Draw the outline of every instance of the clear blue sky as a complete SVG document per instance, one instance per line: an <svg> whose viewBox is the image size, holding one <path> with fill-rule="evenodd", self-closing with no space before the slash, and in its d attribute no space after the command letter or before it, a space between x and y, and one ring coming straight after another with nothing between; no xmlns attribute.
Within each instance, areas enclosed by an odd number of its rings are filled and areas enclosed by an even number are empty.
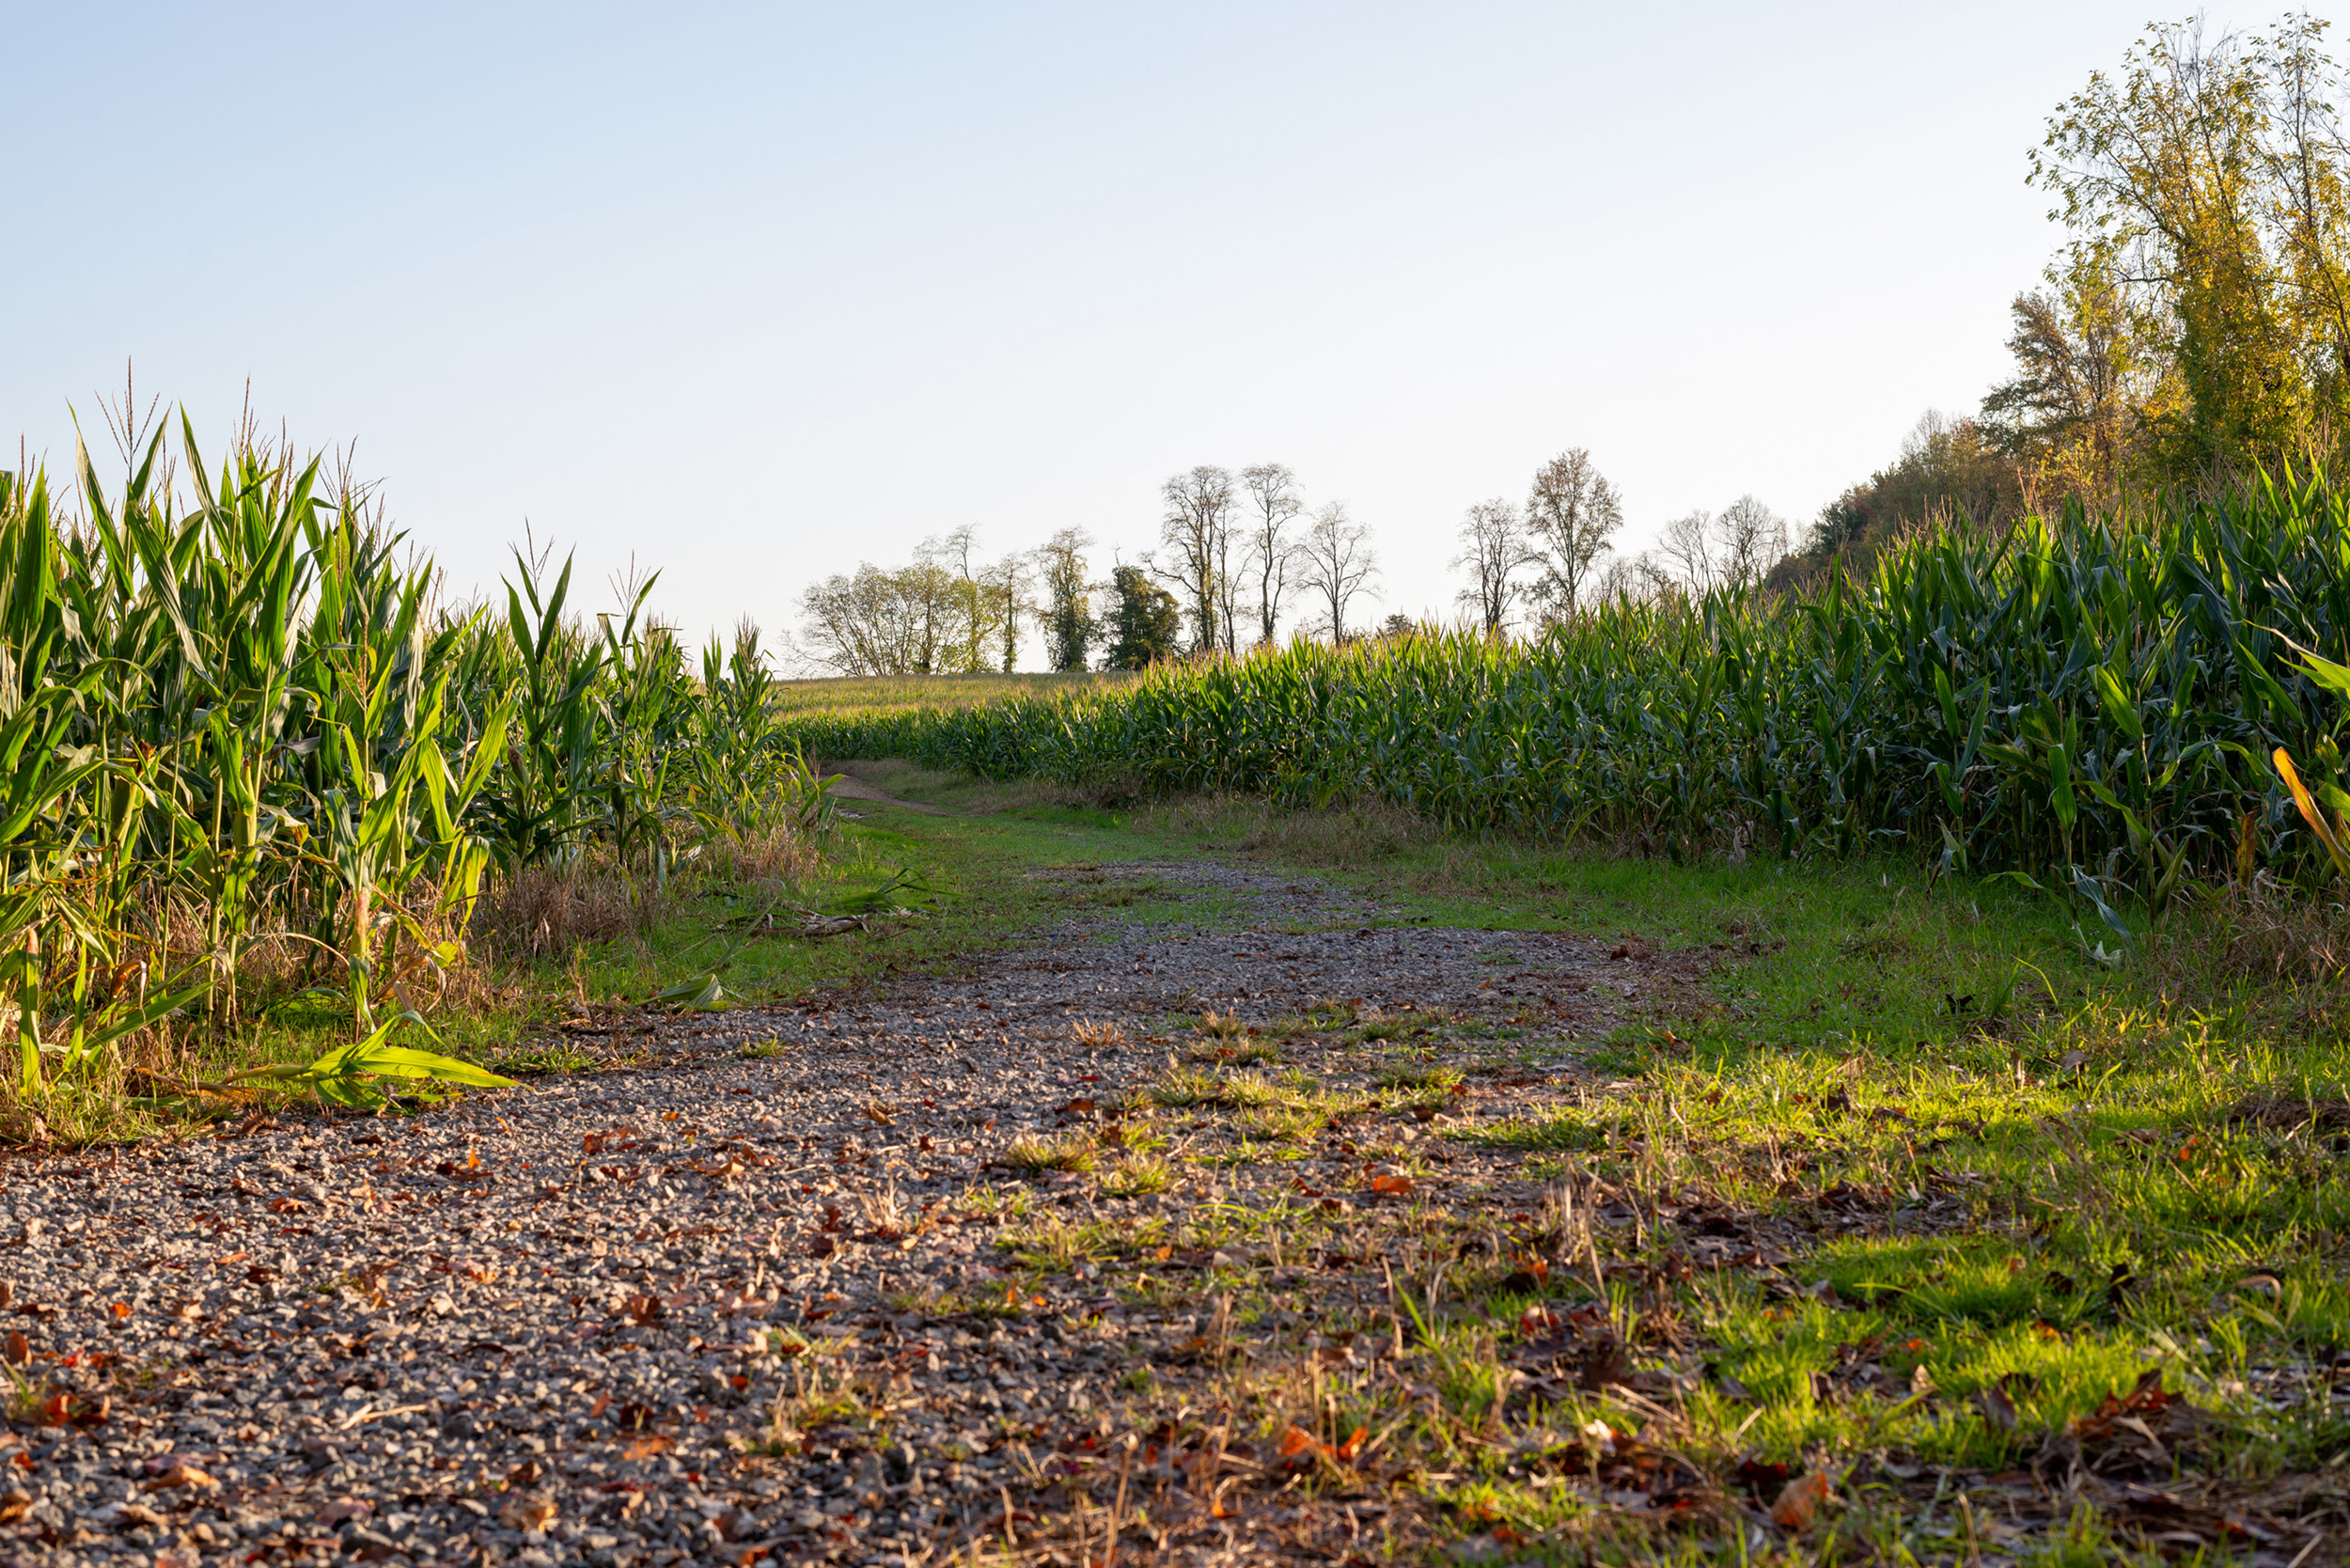
<svg viewBox="0 0 2350 1568"><path fill-rule="evenodd" d="M250 380L257 410L310 447L347 441L462 593L492 585L525 522L577 552L594 593L630 557L665 572L657 603L694 635L744 614L785 627L806 583L967 522L996 553L1076 524L1132 555L1154 537L1161 479L1194 463L1290 463L1313 501L1340 497L1381 535L1386 608L1448 610L1452 531L1468 502L1522 492L1542 459L1586 445L1627 497L1633 546L1668 516L1752 492L1799 520L1886 460L1926 406L1967 409L2003 370L2007 300L2034 280L2059 238L2024 173L2046 114L2159 15L2135 4L1606 6L1268 4L1182 6L7 6L10 243L0 253L0 423L61 471L127 358L217 447Z"/></svg>

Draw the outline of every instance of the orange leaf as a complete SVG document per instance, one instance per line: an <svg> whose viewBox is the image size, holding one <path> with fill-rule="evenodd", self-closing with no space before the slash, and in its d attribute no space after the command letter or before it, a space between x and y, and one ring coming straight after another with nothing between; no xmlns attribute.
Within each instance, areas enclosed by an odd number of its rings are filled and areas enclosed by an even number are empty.
<svg viewBox="0 0 2350 1568"><path fill-rule="evenodd" d="M1292 1423L1286 1431L1279 1449L1279 1457L1288 1459L1314 1450L1320 1446L1317 1439Z"/></svg>
<svg viewBox="0 0 2350 1568"><path fill-rule="evenodd" d="M1361 1451L1369 1435L1367 1427L1358 1427L1334 1451L1336 1457L1341 1462L1352 1463Z"/></svg>
<svg viewBox="0 0 2350 1568"><path fill-rule="evenodd" d="M1791 1531L1802 1531L1810 1526L1818 1509L1829 1497L1828 1480L1824 1474L1813 1472L1790 1480L1782 1489L1772 1510L1771 1515L1775 1523Z"/></svg>
<svg viewBox="0 0 2350 1568"><path fill-rule="evenodd" d="M1375 1193L1397 1196L1407 1196L1415 1190L1415 1184L1409 1176L1398 1174L1393 1175L1383 1174L1373 1176L1370 1189Z"/></svg>
<svg viewBox="0 0 2350 1568"><path fill-rule="evenodd" d="M71 1400L70 1394L58 1393L50 1397L42 1405L42 1421L48 1425L63 1425L68 1419L71 1411Z"/></svg>
<svg viewBox="0 0 2350 1568"><path fill-rule="evenodd" d="M639 1438L629 1445L623 1451L623 1458L629 1460L639 1460L665 1452L674 1446L673 1440L666 1435L652 1435Z"/></svg>
<svg viewBox="0 0 2350 1568"><path fill-rule="evenodd" d="M111 1313L117 1320L127 1319L132 1315L132 1308L127 1304L119 1301L113 1304L110 1309Z"/></svg>

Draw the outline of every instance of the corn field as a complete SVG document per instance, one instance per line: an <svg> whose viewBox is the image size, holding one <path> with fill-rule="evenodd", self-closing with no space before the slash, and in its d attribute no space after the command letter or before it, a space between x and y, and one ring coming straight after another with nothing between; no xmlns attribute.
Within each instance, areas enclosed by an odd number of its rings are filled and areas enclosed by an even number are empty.
<svg viewBox="0 0 2350 1568"><path fill-rule="evenodd" d="M379 1039L395 1016L424 1009L466 962L485 886L591 855L652 886L715 840L808 830L826 799L774 722L773 683L753 636L704 651L697 673L675 637L634 604L590 625L572 611L569 564L550 582L521 558L504 603L461 612L438 604L431 563L410 558L361 494L324 494L320 470L248 442L209 471L183 417L178 460L157 432L111 494L83 454L70 517L39 471L0 477L0 1006L18 1105L73 1086L119 1085L134 1068L167 1084L177 1038L226 1030L294 995L348 1013L352 1038Z"/></svg>
<svg viewBox="0 0 2350 1568"><path fill-rule="evenodd" d="M1675 856L1752 848L1794 856L1913 852L1946 872L2016 875L2088 896L2108 918L2125 897L2158 907L2187 880L2263 869L2290 877L2320 874L2319 851L2267 759L2285 746L2339 808L2341 699L2314 682L2295 648L2341 659L2350 630L2350 529L2344 498L2321 479L2260 483L2133 517L2033 519L1998 538L1948 529L1888 551L1864 583L1838 579L1794 600L1718 596L1692 604L1614 604L1523 645L1440 632L1336 649L1306 644L1237 661L1163 666L1125 688L1007 700L954 712L798 717L797 741L824 757L894 756L996 777L1028 776L1079 787L1259 792L1295 804L1378 796L1453 830L1618 835Z"/></svg>

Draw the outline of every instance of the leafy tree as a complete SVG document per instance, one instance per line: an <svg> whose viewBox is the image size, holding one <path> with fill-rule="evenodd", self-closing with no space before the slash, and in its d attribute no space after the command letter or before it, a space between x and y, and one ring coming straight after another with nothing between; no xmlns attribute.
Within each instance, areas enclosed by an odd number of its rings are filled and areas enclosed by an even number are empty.
<svg viewBox="0 0 2350 1568"><path fill-rule="evenodd" d="M1181 632L1181 611L1173 596L1152 582L1140 568L1120 565L1113 573L1114 606L1110 628L1112 638L1106 663L1111 669L1141 669L1175 655Z"/></svg>
<svg viewBox="0 0 2350 1568"><path fill-rule="evenodd" d="M2048 289L2019 294L2010 306L2014 326L2007 343L2018 373L1985 396L1982 421L1986 434L2017 466L2028 508L2067 496L2104 506L2117 501L2132 475L2145 471L2154 426L2177 404L2176 383L2160 350L2160 321L2150 319L2143 290L2132 284L2109 253L2078 252L2068 271L2048 270Z"/></svg>
<svg viewBox="0 0 2350 1568"><path fill-rule="evenodd" d="M1045 599L1042 614L1048 663L1053 669L1064 672L1085 670L1091 647L1102 638L1103 629L1093 614L1085 551L1095 543L1091 537L1078 528L1063 528L1051 537L1037 552L1037 561L1043 582Z"/></svg>
<svg viewBox="0 0 2350 1568"><path fill-rule="evenodd" d="M2148 291L2163 353L2183 395L2175 406L2149 409L2158 478L2195 478L2217 466L2291 454L2350 411L2350 158L2338 123L2341 75L2320 48L2326 23L2306 15L2286 18L2272 34L2225 35L2207 46L2201 24L2149 28L2113 78L2099 71L2050 118L2044 144L2032 154L2032 180L2060 199L2055 213L2076 232L2059 266L2066 291L2090 299L2109 275Z"/></svg>
<svg viewBox="0 0 2350 1568"><path fill-rule="evenodd" d="M1864 566L1885 543L1910 528L1948 519L1985 527L2004 526L2025 512L2025 500L2017 469L1982 422L1928 410L1905 439L1897 461L1844 493L1821 510L1806 550L1779 564L1767 580L1779 587L1815 577L1840 558L1850 571Z"/></svg>
<svg viewBox="0 0 2350 1568"><path fill-rule="evenodd" d="M1536 471L1526 508L1526 524L1543 556L1543 575L1535 590L1550 620L1571 619L1597 559L1612 548L1611 540L1623 522L1621 501L1609 482L1600 474L1586 448L1575 447L1561 454Z"/></svg>
<svg viewBox="0 0 2350 1568"><path fill-rule="evenodd" d="M951 573L933 560L924 559L895 572L862 563L854 574L837 574L806 589L801 604L807 619L801 640L814 660L845 675L926 674L957 667L946 658L954 644L953 628L962 610L959 587Z"/></svg>

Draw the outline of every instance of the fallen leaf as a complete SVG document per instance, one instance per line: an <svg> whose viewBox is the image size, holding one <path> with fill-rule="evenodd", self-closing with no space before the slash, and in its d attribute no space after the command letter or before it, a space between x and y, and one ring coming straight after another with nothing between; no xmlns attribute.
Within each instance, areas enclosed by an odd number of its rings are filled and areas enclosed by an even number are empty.
<svg viewBox="0 0 2350 1568"><path fill-rule="evenodd" d="M153 1491L190 1487L205 1490L216 1489L219 1483L210 1474L192 1465L182 1463L172 1465L146 1484L146 1490Z"/></svg>
<svg viewBox="0 0 2350 1568"><path fill-rule="evenodd" d="M1391 1196L1409 1196L1415 1189L1415 1184L1409 1176L1399 1174L1381 1174L1373 1176L1370 1184L1370 1190L1377 1194Z"/></svg>
<svg viewBox="0 0 2350 1568"><path fill-rule="evenodd" d="M1998 1431L2010 1434L2017 1428L2019 1419L2017 1409L2005 1389L1994 1385L1980 1395L1980 1403L1987 1422Z"/></svg>
<svg viewBox="0 0 2350 1568"><path fill-rule="evenodd" d="M650 1435L639 1438L627 1446L622 1456L625 1460L635 1461L654 1456L666 1451L674 1446L672 1438L662 1435Z"/></svg>
<svg viewBox="0 0 2350 1568"><path fill-rule="evenodd" d="M540 1496L518 1495L511 1497L501 1511L499 1519L509 1528L525 1531L544 1530L554 1524L556 1517L556 1509L553 1499Z"/></svg>
<svg viewBox="0 0 2350 1568"><path fill-rule="evenodd" d="M1826 1475L1812 1471L1785 1483L1771 1510L1771 1517L1780 1528L1798 1533L1810 1528L1819 1508L1830 1496Z"/></svg>

